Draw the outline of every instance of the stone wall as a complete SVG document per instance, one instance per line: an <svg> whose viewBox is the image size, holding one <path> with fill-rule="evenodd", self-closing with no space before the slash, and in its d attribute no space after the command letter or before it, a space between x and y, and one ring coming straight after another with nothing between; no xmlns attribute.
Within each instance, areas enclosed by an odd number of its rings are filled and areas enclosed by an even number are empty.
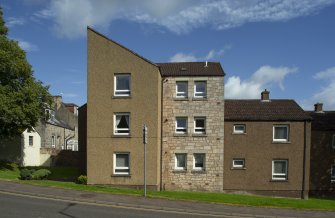
<svg viewBox="0 0 335 218"><path fill-rule="evenodd" d="M215 191L222 191L223 185L223 165L224 133L224 77L189 77L185 78L175 77L169 77L164 79L163 84L163 126L162 175L163 189L170 190L178 190ZM194 81L207 81L207 98L203 99L194 99ZM175 123L176 117L188 117L188 123L187 134L181 136L175 134ZM176 82L181 80L188 81L188 98L182 100L176 99ZM206 117L206 135L202 136L194 134L194 117ZM205 169L200 171L193 169L193 153L205 153ZM175 170L175 153L183 153L187 154L187 170Z"/></svg>

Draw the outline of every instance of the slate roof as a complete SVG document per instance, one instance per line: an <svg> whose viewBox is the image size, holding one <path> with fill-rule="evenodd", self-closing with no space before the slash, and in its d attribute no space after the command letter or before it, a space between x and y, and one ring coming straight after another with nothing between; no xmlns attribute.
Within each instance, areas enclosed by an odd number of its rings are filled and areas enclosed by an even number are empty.
<svg viewBox="0 0 335 218"><path fill-rule="evenodd" d="M309 113L312 118L312 124L311 126L312 130L321 131L334 131L335 129L335 111L326 111L318 113L314 112L309 112Z"/></svg>
<svg viewBox="0 0 335 218"><path fill-rule="evenodd" d="M219 62L207 62L207 68L206 66L206 62L173 62L169 63L155 63L159 66L161 73L163 77L175 76L173 77L184 76L224 76L225 74Z"/></svg>
<svg viewBox="0 0 335 218"><path fill-rule="evenodd" d="M228 121L300 121L309 120L312 118L293 100L288 100L271 100L267 102L259 100L225 100L225 120Z"/></svg>

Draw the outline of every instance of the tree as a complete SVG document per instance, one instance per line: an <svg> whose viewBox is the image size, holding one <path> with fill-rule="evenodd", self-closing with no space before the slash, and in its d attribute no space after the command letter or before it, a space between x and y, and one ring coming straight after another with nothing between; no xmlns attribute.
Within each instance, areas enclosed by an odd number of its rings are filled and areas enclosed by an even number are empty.
<svg viewBox="0 0 335 218"><path fill-rule="evenodd" d="M41 81L36 80L33 75L32 67L27 61L25 52L21 49L16 41L7 38L8 29L5 25L3 18L2 8L0 6L0 138L22 133L26 128L31 129L44 114L44 110L43 109L45 104L50 104L51 98L48 89L49 87L43 85Z"/></svg>

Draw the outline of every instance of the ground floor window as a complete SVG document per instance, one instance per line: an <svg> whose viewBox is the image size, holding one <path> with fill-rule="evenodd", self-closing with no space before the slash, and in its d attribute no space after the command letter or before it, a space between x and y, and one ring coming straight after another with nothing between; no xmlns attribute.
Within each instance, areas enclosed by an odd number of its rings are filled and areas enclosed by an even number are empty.
<svg viewBox="0 0 335 218"><path fill-rule="evenodd" d="M114 158L113 165L114 171L113 173L117 175L129 175L130 173L129 162L129 153L114 153Z"/></svg>
<svg viewBox="0 0 335 218"><path fill-rule="evenodd" d="M186 170L187 168L187 154L181 153L177 153L179 154L175 154L175 169L178 170Z"/></svg>
<svg viewBox="0 0 335 218"><path fill-rule="evenodd" d="M275 180L287 180L288 178L288 161L286 160L273 160L272 163L272 179Z"/></svg>
<svg viewBox="0 0 335 218"><path fill-rule="evenodd" d="M201 153L196 153L198 154L193 154L193 169L196 170L203 170L205 167L205 154Z"/></svg>

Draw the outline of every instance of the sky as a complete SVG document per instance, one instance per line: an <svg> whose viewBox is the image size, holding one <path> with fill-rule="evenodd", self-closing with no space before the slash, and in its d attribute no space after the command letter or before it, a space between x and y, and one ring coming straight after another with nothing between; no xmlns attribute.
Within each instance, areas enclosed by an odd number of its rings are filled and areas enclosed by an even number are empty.
<svg viewBox="0 0 335 218"><path fill-rule="evenodd" d="M225 99L259 99L261 91L265 89L270 90L270 99L295 99L305 110L312 110L315 103L322 102L325 110L335 110L335 0L197 0L68 0L0 0L6 24L9 28L9 37L17 41L22 49L26 50L28 62L33 66L35 78L50 86L49 92L53 95L63 95L63 102L76 104L80 106L86 103L87 89L86 71L87 61L87 25L153 62L204 61L213 61L220 62L225 72Z"/></svg>

